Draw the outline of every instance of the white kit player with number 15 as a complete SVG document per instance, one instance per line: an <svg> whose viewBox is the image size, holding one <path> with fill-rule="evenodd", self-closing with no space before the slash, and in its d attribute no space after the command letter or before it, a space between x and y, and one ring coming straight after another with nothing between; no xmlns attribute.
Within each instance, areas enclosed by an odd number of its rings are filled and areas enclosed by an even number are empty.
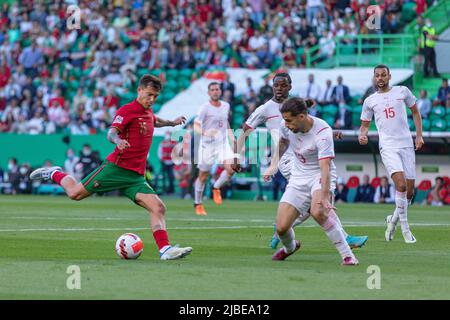
<svg viewBox="0 0 450 320"><path fill-rule="evenodd" d="M379 136L379 146L381 158L384 165L395 185L396 191L395 201L396 207L394 213L386 217L387 228L385 234L386 241L392 241L397 223L399 219L405 243L415 243L416 239L410 230L407 218L407 212L408 206L414 194L414 186L416 174L415 169L415 153L412 135L409 129L406 107L411 110L416 132L415 146L418 151L424 143L422 135L422 121L420 113L416 105L416 98L406 86L388 86L391 76L389 68L384 65L379 65L374 68L374 78L377 88L376 92L364 100L361 118L361 125L359 137L359 142L362 146L368 143L367 135L372 118L374 117Z"/></svg>

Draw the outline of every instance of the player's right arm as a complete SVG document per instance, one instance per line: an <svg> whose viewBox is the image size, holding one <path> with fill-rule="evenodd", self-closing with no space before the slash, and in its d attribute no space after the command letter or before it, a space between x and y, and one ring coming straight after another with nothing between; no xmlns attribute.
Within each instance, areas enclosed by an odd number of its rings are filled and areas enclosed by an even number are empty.
<svg viewBox="0 0 450 320"><path fill-rule="evenodd" d="M130 147L130 145L128 141L120 138L119 135L119 131L117 128L113 127L111 127L108 132L107 137L107 138L109 141L117 146L120 151L121 149L121 151L129 147Z"/></svg>
<svg viewBox="0 0 450 320"><path fill-rule="evenodd" d="M366 145L368 142L368 136L367 136L369 129L371 120L373 116L373 110L369 107L368 98L364 100L361 117L361 125L359 134L358 141L360 145Z"/></svg>
<svg viewBox="0 0 450 320"><path fill-rule="evenodd" d="M277 151L273 154L270 165L266 170L263 175L263 179L267 182L270 181L271 177L277 172L278 168L278 164L283 155L288 148L289 146L289 140L284 137L280 137L277 146L278 147Z"/></svg>
<svg viewBox="0 0 450 320"><path fill-rule="evenodd" d="M369 129L370 125L370 121L361 121L361 125L358 140L360 145L366 145L368 142L368 136L367 136Z"/></svg>
<svg viewBox="0 0 450 320"><path fill-rule="evenodd" d="M132 120L133 118L127 111L126 107L121 107L117 112L112 122L110 129L108 130L107 137L108 141L116 145L119 150L121 151L131 146L128 141L120 138L119 133L124 131Z"/></svg>

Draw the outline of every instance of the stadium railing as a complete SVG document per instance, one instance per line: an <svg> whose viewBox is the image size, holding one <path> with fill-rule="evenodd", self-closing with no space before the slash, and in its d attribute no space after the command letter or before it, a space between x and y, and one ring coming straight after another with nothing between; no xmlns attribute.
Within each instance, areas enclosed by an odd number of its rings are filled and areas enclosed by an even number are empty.
<svg viewBox="0 0 450 320"><path fill-rule="evenodd" d="M415 35L409 34L398 34L376 35L368 35L343 36L331 39L324 44L314 46L306 52L306 67L312 67L312 66L329 68L333 67L348 66L362 67L371 66L382 63L387 64L393 67L400 67L413 68L412 59L415 53L416 43L416 39ZM333 56L323 59L320 53L321 47L328 45L332 40L335 44L335 52Z"/></svg>

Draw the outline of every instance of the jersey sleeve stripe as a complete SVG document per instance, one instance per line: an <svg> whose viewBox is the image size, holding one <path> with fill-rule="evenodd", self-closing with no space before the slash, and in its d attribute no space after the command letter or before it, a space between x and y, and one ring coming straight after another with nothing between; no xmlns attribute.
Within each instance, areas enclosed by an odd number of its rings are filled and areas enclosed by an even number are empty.
<svg viewBox="0 0 450 320"><path fill-rule="evenodd" d="M409 107L410 109L416 106L416 103L415 103Z"/></svg>
<svg viewBox="0 0 450 320"><path fill-rule="evenodd" d="M371 120L369 120L361 118L360 120L366 122L371 122Z"/></svg>
<svg viewBox="0 0 450 320"><path fill-rule="evenodd" d="M267 117L266 120L266 121L273 118L280 117L278 115L274 115L274 116Z"/></svg>
<svg viewBox="0 0 450 320"><path fill-rule="evenodd" d="M330 127L325 127L321 129L316 133L317 136L320 132L324 131L324 130L329 128Z"/></svg>
<svg viewBox="0 0 450 320"><path fill-rule="evenodd" d="M329 156L327 157L320 158L317 160L321 161L320 160L330 159L334 159L336 157L334 156Z"/></svg>

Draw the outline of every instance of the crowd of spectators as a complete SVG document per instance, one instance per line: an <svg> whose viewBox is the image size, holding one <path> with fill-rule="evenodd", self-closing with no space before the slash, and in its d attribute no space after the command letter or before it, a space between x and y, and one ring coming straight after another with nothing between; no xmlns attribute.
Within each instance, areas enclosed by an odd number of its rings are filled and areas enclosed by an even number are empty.
<svg viewBox="0 0 450 320"><path fill-rule="evenodd" d="M334 54L332 37L369 32L365 25L367 7L371 1L341 0L333 1L311 0L210 0L130 1L116 0L78 1L79 11L67 12L69 1L38 1L24 0L11 3L5 2L0 7L0 132L10 132L34 134L62 132L73 134L90 134L106 128L122 99L133 99L138 78L135 70L161 70L190 68L199 72L208 68L225 67L268 68L278 65L301 67L305 65L305 52L319 43L322 57ZM407 0L376 1L383 11L382 29L373 32L395 32L399 24L402 6ZM75 30L70 28L80 12L80 24ZM250 94L247 101L256 98Z"/></svg>

